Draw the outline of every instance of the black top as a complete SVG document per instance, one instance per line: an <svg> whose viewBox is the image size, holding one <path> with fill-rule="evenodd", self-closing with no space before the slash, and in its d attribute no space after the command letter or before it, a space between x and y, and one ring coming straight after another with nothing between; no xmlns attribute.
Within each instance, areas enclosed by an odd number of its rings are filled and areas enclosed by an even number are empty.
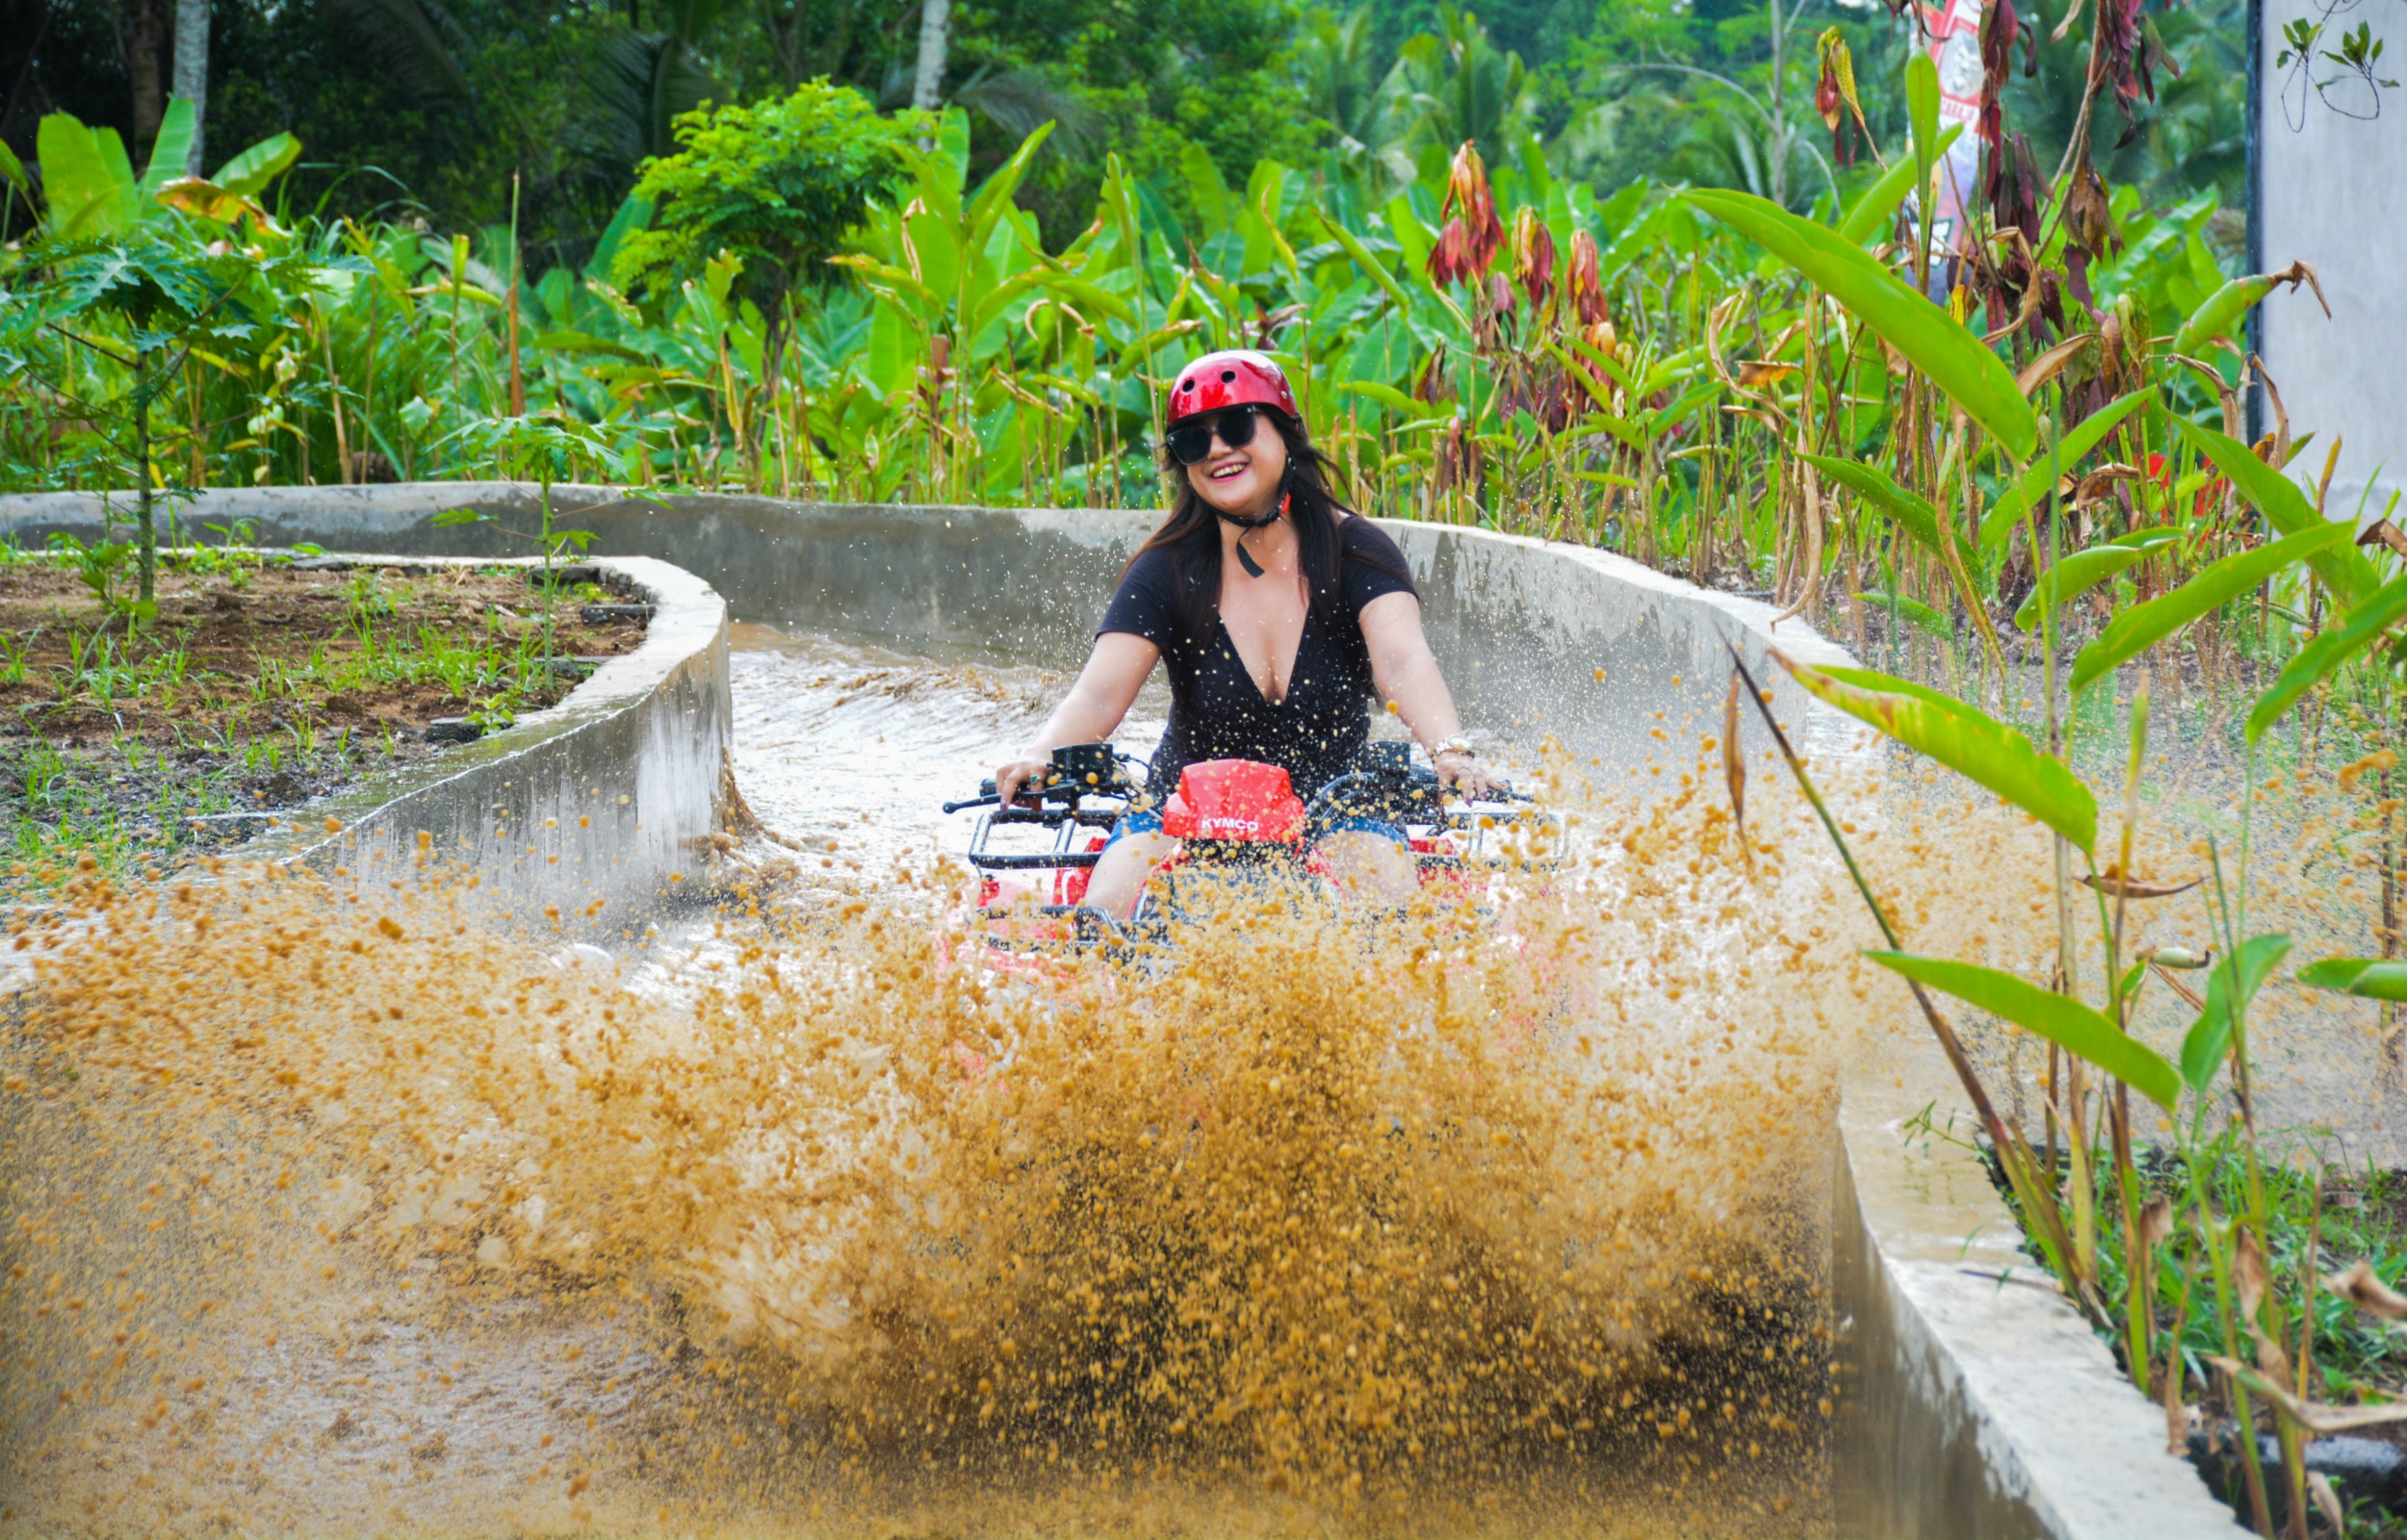
<svg viewBox="0 0 2407 1540"><path fill-rule="evenodd" d="M1178 621L1173 554L1165 549L1143 553L1130 565L1113 595L1098 631L1138 634L1161 649L1173 694L1168 725L1152 761L1148 789L1157 801L1176 789L1185 764L1220 758L1247 758L1285 767L1299 795L1307 797L1354 766L1368 737L1368 699L1375 690L1368 651L1359 624L1362 608L1385 594L1415 591L1410 582L1363 558L1368 552L1383 554L1400 573L1407 565L1392 540L1366 518L1349 517L1341 521L1339 591L1308 610L1283 700L1268 702L1248 673L1225 626L1216 620L1207 642L1200 647Z"/></svg>

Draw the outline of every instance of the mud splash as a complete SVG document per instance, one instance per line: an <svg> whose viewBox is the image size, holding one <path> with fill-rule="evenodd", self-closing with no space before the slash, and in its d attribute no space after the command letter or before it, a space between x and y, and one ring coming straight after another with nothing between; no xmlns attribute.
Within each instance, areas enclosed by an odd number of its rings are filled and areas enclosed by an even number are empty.
<svg viewBox="0 0 2407 1540"><path fill-rule="evenodd" d="M827 1533L1791 1533L1822 1513L1829 1381L1816 1228L1841 937L1819 870L1783 872L1775 808L1749 870L1701 770L1646 805L1564 780L1558 802L1581 809L1572 860L1373 930L1267 892L1161 958L1024 981L947 962L929 933L952 877L919 863L808 910L747 904L707 937L603 957L477 929L433 864L379 903L261 873L122 893L90 877L64 916L28 941L39 980L14 1005L0 1108L8 1149L0 1496L9 1524L48 1532L230 1527L294 1532L719 1529Z"/></svg>

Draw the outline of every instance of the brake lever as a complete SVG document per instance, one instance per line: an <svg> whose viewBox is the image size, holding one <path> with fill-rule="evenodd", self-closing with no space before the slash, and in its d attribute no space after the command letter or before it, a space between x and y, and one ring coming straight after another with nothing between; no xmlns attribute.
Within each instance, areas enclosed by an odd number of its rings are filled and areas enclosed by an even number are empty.
<svg viewBox="0 0 2407 1540"><path fill-rule="evenodd" d="M1024 783L1011 805L1017 807L1041 808L1047 800L1067 800L1069 788L1056 786L1039 787ZM981 782L981 793L977 797L941 804L943 810L948 814L978 808L1001 806L995 783L991 778Z"/></svg>

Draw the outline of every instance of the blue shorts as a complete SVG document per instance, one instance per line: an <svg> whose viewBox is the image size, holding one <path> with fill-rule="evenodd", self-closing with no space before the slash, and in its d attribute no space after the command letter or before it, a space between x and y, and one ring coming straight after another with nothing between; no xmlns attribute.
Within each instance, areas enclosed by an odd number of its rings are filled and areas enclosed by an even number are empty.
<svg viewBox="0 0 2407 1540"><path fill-rule="evenodd" d="M1410 848L1410 836L1403 827L1389 821L1362 815L1345 815L1331 820L1325 833L1364 833L1384 837L1400 846ZM1112 828L1105 848L1131 834L1160 834L1163 829L1163 818L1159 808L1131 809L1121 816Z"/></svg>

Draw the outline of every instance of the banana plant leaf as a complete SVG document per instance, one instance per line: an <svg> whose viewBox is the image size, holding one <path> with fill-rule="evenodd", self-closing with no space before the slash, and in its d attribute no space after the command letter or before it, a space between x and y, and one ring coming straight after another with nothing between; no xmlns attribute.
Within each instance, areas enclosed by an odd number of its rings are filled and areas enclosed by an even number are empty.
<svg viewBox="0 0 2407 1540"><path fill-rule="evenodd" d="M2228 555L2204 569L2179 589L2119 613L2078 655L2071 678L2071 689L2078 691L2207 614L2227 604L2289 567L2335 546L2351 532L2348 524L2332 523L2304 529L2268 545Z"/></svg>
<svg viewBox="0 0 2407 1540"><path fill-rule="evenodd" d="M1815 697L1870 724L1908 747L1928 755L2033 816L2085 853L2095 849L2097 812L2094 796L2060 760L2039 754L2022 732L1939 691L1871 671L1851 669L1819 669L1797 662L1775 650L1772 656Z"/></svg>
<svg viewBox="0 0 2407 1540"><path fill-rule="evenodd" d="M2259 698L2246 723L2246 736L2253 744L2292 706L2350 659L2376 644L2392 628L2407 620L2407 576L2392 581L2341 617L2340 623L2317 634L2285 664L2272 686Z"/></svg>
<svg viewBox="0 0 2407 1540"><path fill-rule="evenodd" d="M2011 974L1975 964L1890 951L1869 951L1864 954L1871 961L2032 1031L2106 1071L2169 1111L2178 1104L2183 1078L2160 1054L2120 1031L2109 1017L2073 998L2048 990Z"/></svg>
<svg viewBox="0 0 2407 1540"><path fill-rule="evenodd" d="M169 181L186 176L186 163L198 123L192 101L182 97L168 98L145 168L137 187L143 200L152 199Z"/></svg>
<svg viewBox="0 0 2407 1540"><path fill-rule="evenodd" d="M142 212L136 180L119 136L111 127L89 128L69 114L55 113L42 117L37 135L37 153L42 171L47 213L46 229L54 237L104 236L119 233L138 223Z"/></svg>
<svg viewBox="0 0 2407 1540"><path fill-rule="evenodd" d="M290 133L279 133L246 148L223 164L209 179L220 187L246 196L257 197L297 162L302 148L301 141Z"/></svg>

